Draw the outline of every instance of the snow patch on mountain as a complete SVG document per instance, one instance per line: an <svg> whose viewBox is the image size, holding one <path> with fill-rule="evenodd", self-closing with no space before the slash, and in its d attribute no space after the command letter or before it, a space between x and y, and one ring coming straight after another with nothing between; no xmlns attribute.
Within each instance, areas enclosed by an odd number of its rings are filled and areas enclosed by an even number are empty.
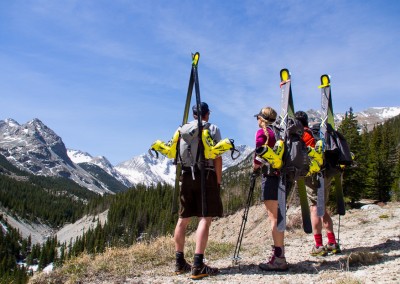
<svg viewBox="0 0 400 284"><path fill-rule="evenodd" d="M143 154L121 163L114 167L118 171L128 179L131 183L135 185L140 184L150 185L155 184L159 182L165 182L169 184L174 184L175 178L176 166L174 165L172 160L160 155L158 159L147 154Z"/></svg>
<svg viewBox="0 0 400 284"><path fill-rule="evenodd" d="M90 163L93 159L93 158L89 153L80 151L80 150L67 149L67 153L69 157L73 162L77 164L82 163Z"/></svg>
<svg viewBox="0 0 400 284"><path fill-rule="evenodd" d="M89 153L85 152L79 150L67 149L67 153L69 157L73 162L77 164L84 163L94 164L102 169L107 173L112 176L124 185L128 187L132 187L132 184L127 178L114 168L114 167L109 161L106 157L102 156L92 157Z"/></svg>

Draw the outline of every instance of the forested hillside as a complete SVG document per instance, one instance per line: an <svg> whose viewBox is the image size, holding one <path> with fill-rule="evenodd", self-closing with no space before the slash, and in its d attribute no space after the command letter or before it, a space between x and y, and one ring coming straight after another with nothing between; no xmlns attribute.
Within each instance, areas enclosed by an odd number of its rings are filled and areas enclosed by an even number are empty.
<svg viewBox="0 0 400 284"><path fill-rule="evenodd" d="M48 177L32 175L15 169L7 161L4 157L0 157L2 171L9 174L0 174L0 205L11 213L30 221L35 222L43 222L54 228L64 225L67 222L73 222L82 216L87 202L98 195L78 185L69 179L58 177Z"/></svg>

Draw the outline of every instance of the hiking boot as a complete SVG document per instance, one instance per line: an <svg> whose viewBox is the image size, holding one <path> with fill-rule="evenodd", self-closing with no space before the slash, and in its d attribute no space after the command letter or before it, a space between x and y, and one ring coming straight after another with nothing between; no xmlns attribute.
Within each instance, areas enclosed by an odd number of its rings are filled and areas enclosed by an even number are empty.
<svg viewBox="0 0 400 284"><path fill-rule="evenodd" d="M202 279L202 278L210 276L213 276L219 273L219 272L218 268L212 268L204 264L202 266L198 267L193 266L191 270L191 279L196 280Z"/></svg>
<svg viewBox="0 0 400 284"><path fill-rule="evenodd" d="M328 252L327 251L324 246L313 246L312 250L310 254L312 255L310 256L326 256Z"/></svg>
<svg viewBox="0 0 400 284"><path fill-rule="evenodd" d="M329 243L325 245L325 251L326 249L327 253L332 254L336 254L341 253L341 250L339 244L333 244Z"/></svg>
<svg viewBox="0 0 400 284"><path fill-rule="evenodd" d="M274 255L272 255L269 261L264 263L260 263L258 267L262 270L269 271L284 271L288 270L288 265L285 257L278 257Z"/></svg>
<svg viewBox="0 0 400 284"><path fill-rule="evenodd" d="M192 268L190 264L188 264L185 260L183 264L176 263L175 268L175 274L178 275L186 273L191 271L191 267Z"/></svg>

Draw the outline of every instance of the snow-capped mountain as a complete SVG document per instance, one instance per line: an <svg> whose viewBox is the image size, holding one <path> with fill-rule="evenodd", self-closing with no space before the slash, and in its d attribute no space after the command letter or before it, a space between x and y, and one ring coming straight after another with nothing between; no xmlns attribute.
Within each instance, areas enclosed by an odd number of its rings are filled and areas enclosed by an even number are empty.
<svg viewBox="0 0 400 284"><path fill-rule="evenodd" d="M164 182L173 185L175 182L175 176L176 168L172 159L168 159L161 155L160 154L158 159L147 154L142 154L119 164L115 167L120 173L129 179L132 184L140 184L150 185L159 182ZM241 145L235 148L240 151L241 155L236 159L232 161L230 150L222 155L223 161L223 170L240 163L255 149L244 145Z"/></svg>
<svg viewBox="0 0 400 284"><path fill-rule="evenodd" d="M96 165L102 169L111 176L118 180L120 182L127 187L131 187L132 183L123 175L118 171L113 166L106 157L102 156L93 157L89 153L85 152L79 150L67 149L67 153L70 159L76 164L84 164L84 163Z"/></svg>
<svg viewBox="0 0 400 284"><path fill-rule="evenodd" d="M115 166L115 169L123 175L134 185L141 184L149 185L154 184L160 182L165 182L169 184L174 184L175 178L175 173L176 169L172 159L168 159L161 155L160 154L158 159L147 154L142 154L131 159L127 161L121 163Z"/></svg>
<svg viewBox="0 0 400 284"><path fill-rule="evenodd" d="M382 123L388 119L389 119L398 115L400 115L400 107L371 107L373 108L369 108L366 110L361 112L355 113L356 117L357 120L360 125L366 125L368 130L370 130L377 124Z"/></svg>
<svg viewBox="0 0 400 284"><path fill-rule="evenodd" d="M26 123L21 125L13 119L7 119L0 122L0 153L7 158L9 162L21 169L36 175L53 176L59 176L71 179L82 186L98 193L112 193L105 184L97 180L91 175L79 166L73 163L67 154L66 148L61 138L53 131L45 125L38 119L34 119Z"/></svg>
<svg viewBox="0 0 400 284"><path fill-rule="evenodd" d="M254 151L254 148L244 145L240 145L235 148L240 152L240 156L237 159L233 160L231 156L231 152L230 151L226 152L222 155L223 165L223 171L230 167L234 166L240 163L245 159L249 156L248 155Z"/></svg>
<svg viewBox="0 0 400 284"><path fill-rule="evenodd" d="M360 112L353 112L359 125L362 126L366 125L368 130L371 130L374 126L374 125L382 123L389 119L398 115L400 115L400 107L372 107ZM309 118L309 123L311 124L316 123L321 121L321 110L316 110L311 109L307 111ZM343 113L336 113L334 116L335 121L335 125L339 125L346 115Z"/></svg>

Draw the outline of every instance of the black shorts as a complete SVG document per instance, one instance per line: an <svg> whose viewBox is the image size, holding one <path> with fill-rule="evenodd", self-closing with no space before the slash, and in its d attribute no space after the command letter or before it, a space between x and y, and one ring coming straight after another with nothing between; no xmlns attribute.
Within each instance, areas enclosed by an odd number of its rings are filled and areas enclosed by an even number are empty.
<svg viewBox="0 0 400 284"><path fill-rule="evenodd" d="M184 172L182 175L182 181L180 193L180 207L179 216L182 218L194 217L192 216L202 217L202 204L201 181L201 175L199 171L195 173L195 179L194 181L191 172ZM223 217L223 210L222 201L220 195L220 189L217 183L216 173L211 170L206 170L205 175L206 176L205 183L206 197L207 213L205 217Z"/></svg>
<svg viewBox="0 0 400 284"><path fill-rule="evenodd" d="M261 201L272 200L278 200L278 189L280 177L271 175L269 176L264 176L262 177L261 190L262 190L261 195Z"/></svg>

